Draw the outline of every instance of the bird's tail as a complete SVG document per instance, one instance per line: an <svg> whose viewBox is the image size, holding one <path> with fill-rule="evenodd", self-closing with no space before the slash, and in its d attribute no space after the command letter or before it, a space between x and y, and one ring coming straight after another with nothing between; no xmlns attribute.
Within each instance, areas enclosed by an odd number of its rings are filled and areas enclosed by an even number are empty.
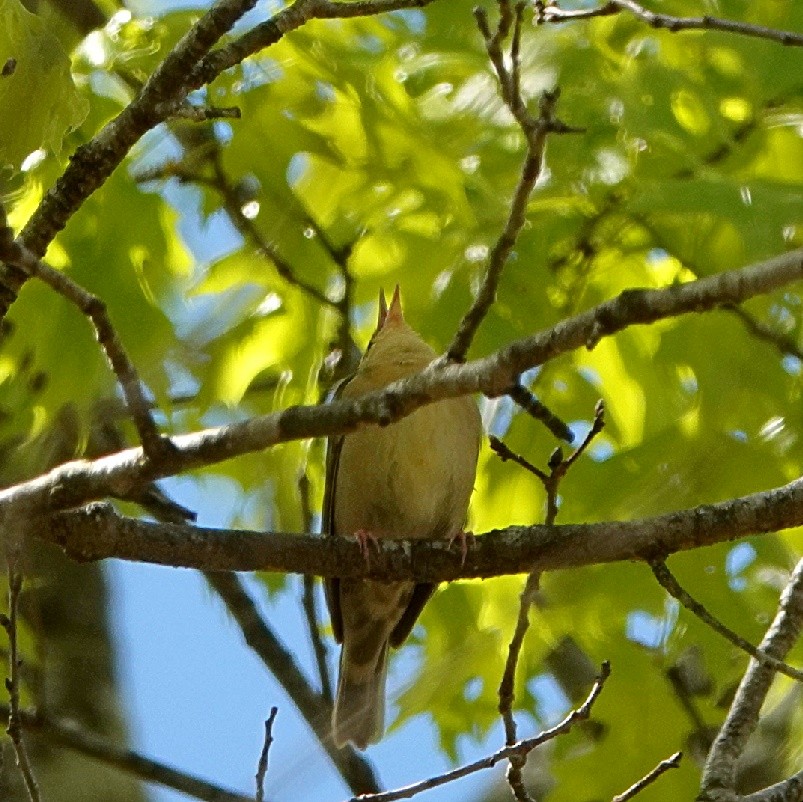
<svg viewBox="0 0 803 802"><path fill-rule="evenodd" d="M350 742L360 749L364 749L371 743L377 742L384 733L385 693L388 645L387 640L382 646L377 659L368 665L355 662L346 643L341 652L337 692L332 717L332 731L335 745L340 748Z"/></svg>

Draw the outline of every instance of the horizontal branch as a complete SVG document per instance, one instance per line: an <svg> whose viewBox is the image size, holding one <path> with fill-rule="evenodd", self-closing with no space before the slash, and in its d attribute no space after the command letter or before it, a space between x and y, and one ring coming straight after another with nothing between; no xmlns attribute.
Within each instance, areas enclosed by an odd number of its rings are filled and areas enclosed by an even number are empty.
<svg viewBox="0 0 803 802"><path fill-rule="evenodd" d="M35 516L79 506L109 496L124 497L141 484L289 441L348 432L368 423L387 425L434 401L479 392L493 398L508 392L524 371L579 347L592 347L601 339L635 324L644 324L690 312L700 312L773 291L803 277L803 247L760 263L683 284L653 290L633 289L528 338L520 339L484 358L459 365L437 360L419 373L357 399L315 406L294 406L283 411L216 428L170 438L173 448L165 450L157 461L149 458L137 447L91 461L81 460L65 463L40 476L0 491L0 521L12 515Z"/></svg>
<svg viewBox="0 0 803 802"><path fill-rule="evenodd" d="M784 486L716 504L702 506L635 521L561 525L514 526L477 536L462 565L460 549L451 549L446 541L382 540L368 567L357 542L350 538L324 538L310 535L215 529L146 522L118 515L109 504L94 504L77 511L56 514L34 533L62 547L74 559L85 561L113 558L206 570L294 572L311 575L437 582L559 569L626 560L655 560L677 552L757 534L764 534L803 524L803 478Z"/></svg>

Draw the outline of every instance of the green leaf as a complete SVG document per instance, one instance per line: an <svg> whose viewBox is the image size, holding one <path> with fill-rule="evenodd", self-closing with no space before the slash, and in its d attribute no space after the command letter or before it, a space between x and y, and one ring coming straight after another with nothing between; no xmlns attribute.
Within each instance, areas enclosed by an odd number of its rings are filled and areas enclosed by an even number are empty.
<svg viewBox="0 0 803 802"><path fill-rule="evenodd" d="M5 66L4 74L0 78L0 117L7 122L0 127L0 165L10 165L17 170L27 155L40 148L59 154L65 134L78 126L87 114L89 104L77 91L71 76L69 59L57 38L48 31L42 21L23 8L19 0L0 0L0 67Z"/></svg>

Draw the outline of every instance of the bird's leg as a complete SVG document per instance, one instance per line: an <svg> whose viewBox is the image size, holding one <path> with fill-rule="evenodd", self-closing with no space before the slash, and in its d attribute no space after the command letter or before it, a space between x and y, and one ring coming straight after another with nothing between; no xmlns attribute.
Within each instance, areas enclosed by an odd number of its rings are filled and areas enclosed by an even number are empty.
<svg viewBox="0 0 803 802"><path fill-rule="evenodd" d="M468 547L469 541L473 545L476 539L472 532L467 532L461 529L451 536L448 541L448 547L450 550L455 540L460 541L461 561L461 568L464 567L468 551Z"/></svg>
<svg viewBox="0 0 803 802"><path fill-rule="evenodd" d="M373 543L376 550L377 554L381 553L379 542L375 534L368 530L360 529L354 532L354 536L358 543L362 554L366 562L366 566L370 568L370 552L369 543Z"/></svg>

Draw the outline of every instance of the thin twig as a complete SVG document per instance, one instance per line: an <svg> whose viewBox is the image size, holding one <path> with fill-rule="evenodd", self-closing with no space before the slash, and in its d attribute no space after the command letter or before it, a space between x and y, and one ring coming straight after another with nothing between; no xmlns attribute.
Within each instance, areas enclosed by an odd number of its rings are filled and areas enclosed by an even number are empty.
<svg viewBox="0 0 803 802"><path fill-rule="evenodd" d="M622 793L617 795L612 798L611 802L626 802L634 797L645 788L655 782L662 774L671 769L679 767L682 756L682 752L678 751L668 758L663 760L657 765L646 775Z"/></svg>
<svg viewBox="0 0 803 802"><path fill-rule="evenodd" d="M40 260L18 240L13 240L13 234L7 223L4 210L0 205L0 260L12 265L39 279L73 304L88 318L94 327L97 338L118 380L130 414L135 424L146 455L157 460L170 448L169 440L161 436L150 412L150 405L144 394L142 382L117 333L110 320L104 302L84 289L65 274L52 268Z"/></svg>
<svg viewBox="0 0 803 802"><path fill-rule="evenodd" d="M255 776L256 786L256 802L264 802L264 782L268 769L268 760L270 747L273 741L272 729L278 710L277 706L272 706L268 719L264 723L265 730L264 741L258 763L257 771Z"/></svg>
<svg viewBox="0 0 803 802"><path fill-rule="evenodd" d="M485 42L487 52L497 76L502 98L524 134L527 145L527 152L513 197L505 226L489 255L486 273L476 299L459 324L458 330L447 351L446 358L454 362L464 361L475 334L495 300L502 272L525 223L527 203L541 172L547 137L549 133L576 133L579 129L571 128L556 118L554 114L559 95L558 89L544 93L540 101L538 118L531 115L521 94L520 79L520 42L522 21L525 4L519 1L511 11L510 1L500 2L500 20L496 30L492 32L484 9L479 7L474 10L477 23ZM512 24L513 30L513 42L510 55L512 65L510 69L506 66L501 46Z"/></svg>
<svg viewBox="0 0 803 802"><path fill-rule="evenodd" d="M543 482L548 481L548 475L536 466L517 453L512 451L504 442L494 435L489 435L489 442L491 449L499 456L502 461L513 461L521 467L538 477Z"/></svg>
<svg viewBox="0 0 803 802"><path fill-rule="evenodd" d="M803 683L803 670L792 667L755 647L748 641L736 633L712 615L700 602L695 599L682 587L663 561L659 559L650 561L650 565L657 580L665 590L685 607L715 631L721 635L738 648L748 654L761 663L780 673Z"/></svg>
<svg viewBox="0 0 803 802"><path fill-rule="evenodd" d="M337 304L319 289L298 276L293 268L284 258L275 244L263 236L253 219L248 217L243 211L243 205L224 170L219 152L217 149L211 161L214 172L214 179L210 184L221 194L227 214L243 236L255 243L260 252L272 262L280 276L289 284L297 287L324 306L337 308Z"/></svg>
<svg viewBox="0 0 803 802"><path fill-rule="evenodd" d="M515 677L521 650L525 636L529 628L529 612L538 594L540 574L532 572L528 577L520 597L519 611L513 636L508 647L508 655L498 691L499 701L498 709L504 724L506 745L513 745L517 739L517 729L512 709L515 698ZM515 798L521 802L532 802L523 782L522 773L528 755L517 753L511 756L506 777Z"/></svg>
<svg viewBox="0 0 803 802"><path fill-rule="evenodd" d="M227 107L199 106L185 102L171 108L168 114L159 110L160 115L176 119L188 120L194 122L203 122L218 119L240 119L242 115L239 107Z"/></svg>
<svg viewBox="0 0 803 802"><path fill-rule="evenodd" d="M136 180L140 182L177 178L181 182L189 182L208 187L219 193L223 199L223 206L233 224L244 238L251 241L260 253L269 259L281 277L321 304L336 309L340 316L337 341L341 356L335 372L335 381L353 371L356 365L350 327L354 279L348 267L348 262L355 243L349 242L341 246L335 246L301 200L296 196L297 209L303 210L304 218L298 224L314 233L315 237L339 271L343 284L343 292L339 299L333 300L325 293L297 276L295 270L282 257L277 248L264 237L255 221L244 214L241 200L235 187L223 167L219 143L210 132L205 152L206 162L212 165L212 177L195 167L191 169L182 161L171 161L137 173ZM198 150L194 143L187 143L186 129L173 127L173 132L185 149ZM200 136L196 130L192 136Z"/></svg>
<svg viewBox="0 0 803 802"><path fill-rule="evenodd" d="M147 782L161 785L206 802L253 802L253 797L225 788L144 756L132 750L121 748L103 737L84 729L77 722L53 718L32 711L20 710L21 727L27 732L34 733L43 740L86 756ZM0 716L8 714L8 706L0 705Z"/></svg>
<svg viewBox="0 0 803 802"><path fill-rule="evenodd" d="M543 744L570 731L577 722L587 720L590 716L593 706L610 674L610 665L606 662L601 665L600 673L585 701L580 707L573 710L557 725L540 733L536 736L521 740L511 745L507 745L491 755L434 777L394 790L354 797L348 802L393 802L397 800L410 798L424 791L450 783L484 769L489 769L503 760L509 760L514 754L527 754Z"/></svg>
<svg viewBox="0 0 803 802"><path fill-rule="evenodd" d="M334 745L330 732L331 707L322 696L313 689L293 655L282 643L261 615L237 575L223 572L205 572L204 576L226 605L227 609L239 626L246 642L286 691L309 726L315 734L332 762L354 793L376 792L379 787L370 763L351 748L337 749Z"/></svg>
<svg viewBox="0 0 803 802"><path fill-rule="evenodd" d="M743 324L746 330L757 339L772 345L782 356L792 356L799 360L803 363L803 351L792 337L776 330L760 321L752 314L739 305L728 304L722 307L735 315Z"/></svg>
<svg viewBox="0 0 803 802"><path fill-rule="evenodd" d="M174 178L183 183L191 183L209 188L217 192L223 200L223 207L232 223L245 240L250 241L262 255L270 261L282 279L322 305L338 311L342 320L338 338L343 352L348 353L348 347L343 343L350 343L350 338L343 335L343 326L349 332L352 287L353 281L347 266L353 243L337 249L316 221L306 212L301 225L311 230L328 255L337 266L344 283L344 291L341 299L333 300L325 293L299 276L291 265L284 259L276 245L264 236L254 220L244 213L242 200L223 166L219 148L216 140L210 140L206 160L212 170L211 176L194 167L190 169L180 161L171 161L138 173L135 179L141 183Z"/></svg>
<svg viewBox="0 0 803 802"><path fill-rule="evenodd" d="M18 563L19 555L16 551L16 546L11 545L7 553L8 581L8 615L0 615L0 624L6 631L9 643L9 676L5 683L9 696L7 733L11 741L16 757L16 762L22 776L31 802L41 802L41 796L22 736L22 728L19 699L19 672L21 661L18 651L18 606L22 583L22 575Z"/></svg>
<svg viewBox="0 0 803 802"><path fill-rule="evenodd" d="M535 419L543 423L552 434L568 443L573 443L574 435L565 422L556 415L526 388L518 382L508 391L508 396L519 406Z"/></svg>
<svg viewBox="0 0 803 802"><path fill-rule="evenodd" d="M329 673L326 643L321 636L315 591L316 586L315 577L304 574L303 579L302 604L315 659L321 686L321 692L325 700L331 705L333 699L332 686ZM305 471L299 477L298 483L301 502L303 527L305 532L312 532L312 518L309 494L311 484Z"/></svg>
<svg viewBox="0 0 803 802"><path fill-rule="evenodd" d="M548 5L544 10L542 19L546 22L560 22L614 15L625 11L629 12L646 24L654 28L662 28L674 32L691 29L716 30L770 40L786 46L803 46L803 35L748 23L713 17L707 15L699 17L680 17L652 12L632 0L610 0L603 5L590 9L564 10L555 5Z"/></svg>
<svg viewBox="0 0 803 802"><path fill-rule="evenodd" d="M505 727L506 743L510 745L516 741L517 735L513 712L515 677L524 639L530 625L529 612L537 596L540 574L532 571L521 594L516 626L508 650L508 654L498 692L499 700L499 711ZM559 448L554 452L549 461L549 475L540 470L512 451L496 438L492 438L492 448L504 459L511 459L537 476L541 481L547 494L545 525L553 526L558 512L557 498L560 482L570 468L604 426L604 406L600 400L596 405L593 425L581 444L568 458L564 459ZM506 778L515 798L521 802L532 802L524 786L522 772L527 758L526 753L512 756Z"/></svg>

